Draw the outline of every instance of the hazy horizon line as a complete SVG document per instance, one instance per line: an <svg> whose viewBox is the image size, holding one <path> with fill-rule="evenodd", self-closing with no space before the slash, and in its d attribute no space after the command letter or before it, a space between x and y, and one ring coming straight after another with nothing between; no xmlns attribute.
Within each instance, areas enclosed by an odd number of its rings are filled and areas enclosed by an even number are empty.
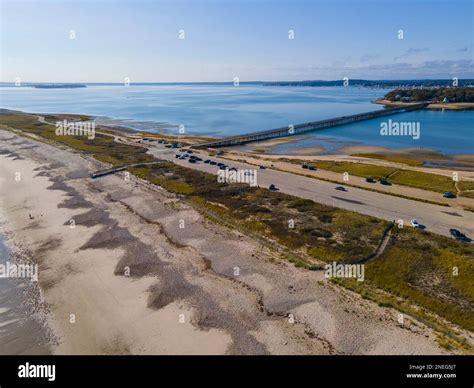
<svg viewBox="0 0 474 388"><path fill-rule="evenodd" d="M409 81L452 81L452 78L408 78L386 79L354 78L352 79L348 79L350 86L350 81L386 82ZM93 84L102 85L123 85L125 82L106 82L108 81L100 82L78 81L26 81L21 83L22 85L31 84L76 84L95 85ZM304 80L290 79L285 80L274 80L270 81L266 80L247 80L245 81L239 80L238 84L261 83L267 83L316 82L344 82L344 79L332 79L328 80L318 79L302 79ZM158 81L139 81L137 82L130 82L130 84L139 84L143 85L148 84L234 84L234 81L166 81L162 82ZM0 81L0 84L16 85L16 81ZM474 80L474 78L458 78L458 80Z"/></svg>

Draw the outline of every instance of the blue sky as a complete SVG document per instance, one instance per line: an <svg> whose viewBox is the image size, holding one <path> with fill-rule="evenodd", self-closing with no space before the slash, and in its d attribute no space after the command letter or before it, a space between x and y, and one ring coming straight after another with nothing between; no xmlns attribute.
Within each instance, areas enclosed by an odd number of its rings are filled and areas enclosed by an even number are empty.
<svg viewBox="0 0 474 388"><path fill-rule="evenodd" d="M13 82L16 76L25 82L122 82L126 76L133 82L231 81L237 76L241 81L264 80L340 79L344 77L372 79L431 78L474 78L473 61L473 2L469 0L390 0L305 1L291 0L266 0L112 1L42 1L1 0L1 82ZM185 39L179 39L179 30L184 30ZM75 30L75 39L70 39L70 30ZM289 30L294 30L294 39L289 39ZM398 39L398 30L403 30L403 39Z"/></svg>

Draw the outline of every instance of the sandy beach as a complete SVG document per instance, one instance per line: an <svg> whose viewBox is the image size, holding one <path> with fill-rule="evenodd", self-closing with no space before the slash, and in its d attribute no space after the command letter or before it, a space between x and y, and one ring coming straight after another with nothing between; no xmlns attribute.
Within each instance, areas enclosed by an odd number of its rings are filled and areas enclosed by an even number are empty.
<svg viewBox="0 0 474 388"><path fill-rule="evenodd" d="M0 227L13 245L27 251L31 260L39 265L39 285L48 318L45 322L58 340L50 346L54 354L443 354L447 351L439 347L431 330L407 317L400 325L397 311L380 307L358 295L327 282L322 272L304 270L277 259L275 254L256 241L230 229L209 222L198 212L175 196L159 188L120 174L93 180L87 174L104 166L76 153L0 131L0 199L3 210Z"/></svg>
<svg viewBox="0 0 474 388"><path fill-rule="evenodd" d="M469 110L474 109L474 103L468 102L462 103L461 101L456 103L432 103L428 104L427 109L443 110L445 109L450 110ZM374 103L392 107L409 106L418 104L420 102L408 102L392 101L381 98L374 101Z"/></svg>

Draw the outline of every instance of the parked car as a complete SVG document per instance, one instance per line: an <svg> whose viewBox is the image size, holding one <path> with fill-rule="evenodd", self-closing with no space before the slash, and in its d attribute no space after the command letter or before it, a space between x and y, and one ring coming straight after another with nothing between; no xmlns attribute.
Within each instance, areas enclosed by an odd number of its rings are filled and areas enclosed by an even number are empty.
<svg viewBox="0 0 474 388"><path fill-rule="evenodd" d="M220 156L224 155L224 151L219 151L215 154L218 156Z"/></svg>
<svg viewBox="0 0 474 388"><path fill-rule="evenodd" d="M448 198L456 198L456 194L452 192L444 192L443 195L443 197Z"/></svg>
<svg viewBox="0 0 474 388"><path fill-rule="evenodd" d="M185 151L189 154L193 154L193 151L191 150L187 150Z"/></svg>
<svg viewBox="0 0 474 388"><path fill-rule="evenodd" d="M177 157L177 159L181 157L181 155L180 154L176 154L175 157L176 159Z"/></svg>
<svg viewBox="0 0 474 388"><path fill-rule="evenodd" d="M449 230L451 235L456 239L459 240L469 242L472 240L469 238L463 233L458 230L453 228Z"/></svg>
<svg viewBox="0 0 474 388"><path fill-rule="evenodd" d="M336 190L341 191L347 192L348 191L345 187L341 186L339 186L335 187Z"/></svg>
<svg viewBox="0 0 474 388"><path fill-rule="evenodd" d="M260 165L259 168L262 169L266 169L266 167L262 165Z"/></svg>
<svg viewBox="0 0 474 388"><path fill-rule="evenodd" d="M233 167L229 168L229 171L237 171L237 168Z"/></svg>
<svg viewBox="0 0 474 388"><path fill-rule="evenodd" d="M272 183L269 187L269 190L272 191L278 191L279 189L273 184Z"/></svg>
<svg viewBox="0 0 474 388"><path fill-rule="evenodd" d="M367 177L366 180L366 182L371 183L376 183L376 180L375 179L371 177Z"/></svg>
<svg viewBox="0 0 474 388"><path fill-rule="evenodd" d="M384 178L382 178L379 180L380 184L388 186L391 186L392 185L389 181Z"/></svg>
<svg viewBox="0 0 474 388"><path fill-rule="evenodd" d="M415 228L420 229L424 229L427 227L424 225L419 223L416 219L412 219L411 221L411 225Z"/></svg>
<svg viewBox="0 0 474 388"><path fill-rule="evenodd" d="M208 164L212 161L209 159L208 159L203 162L207 164Z"/></svg>
<svg viewBox="0 0 474 388"><path fill-rule="evenodd" d="M314 171L316 170L316 167L311 165L310 166L309 164L308 169Z"/></svg>
<svg viewBox="0 0 474 388"><path fill-rule="evenodd" d="M190 163L196 163L198 162L194 159L191 159L191 158L187 161Z"/></svg>
<svg viewBox="0 0 474 388"><path fill-rule="evenodd" d="M220 167L219 165L219 169L221 170L225 170L229 167L224 164L223 163Z"/></svg>
<svg viewBox="0 0 474 388"><path fill-rule="evenodd" d="M218 163L214 161L210 161L209 164L211 165L215 165Z"/></svg>
<svg viewBox="0 0 474 388"><path fill-rule="evenodd" d="M307 164L303 164L302 167L304 169L308 169L308 165Z"/></svg>

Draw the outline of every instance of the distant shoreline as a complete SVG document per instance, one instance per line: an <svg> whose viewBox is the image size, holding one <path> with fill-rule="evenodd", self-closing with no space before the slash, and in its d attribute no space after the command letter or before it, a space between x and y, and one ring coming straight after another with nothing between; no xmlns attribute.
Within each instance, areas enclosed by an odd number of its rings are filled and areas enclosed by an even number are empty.
<svg viewBox="0 0 474 388"><path fill-rule="evenodd" d="M442 110L442 109L453 110L474 110L474 103L431 103L425 108L429 109ZM415 105L421 102L407 102L391 101L381 98L382 99L377 99L373 101L373 103L392 107L409 106Z"/></svg>
<svg viewBox="0 0 474 388"><path fill-rule="evenodd" d="M260 80L252 81L239 81L237 85L233 80L216 82L197 81L185 82L136 82L130 83L130 86L134 85L138 86L169 85L236 85L234 86L244 85L295 87L329 87L333 86L348 87L388 88L433 87L450 87L452 84L452 79L411 79L389 80L348 79L342 80L306 80L286 81L282 80L276 81L264 81ZM83 85L80 87L86 87L87 85L98 86L124 86L124 82L82 82L78 83L58 82L28 82L21 86L50 85ZM474 86L474 79L458 79L458 86ZM15 82L0 82L0 87L5 86L15 86Z"/></svg>

